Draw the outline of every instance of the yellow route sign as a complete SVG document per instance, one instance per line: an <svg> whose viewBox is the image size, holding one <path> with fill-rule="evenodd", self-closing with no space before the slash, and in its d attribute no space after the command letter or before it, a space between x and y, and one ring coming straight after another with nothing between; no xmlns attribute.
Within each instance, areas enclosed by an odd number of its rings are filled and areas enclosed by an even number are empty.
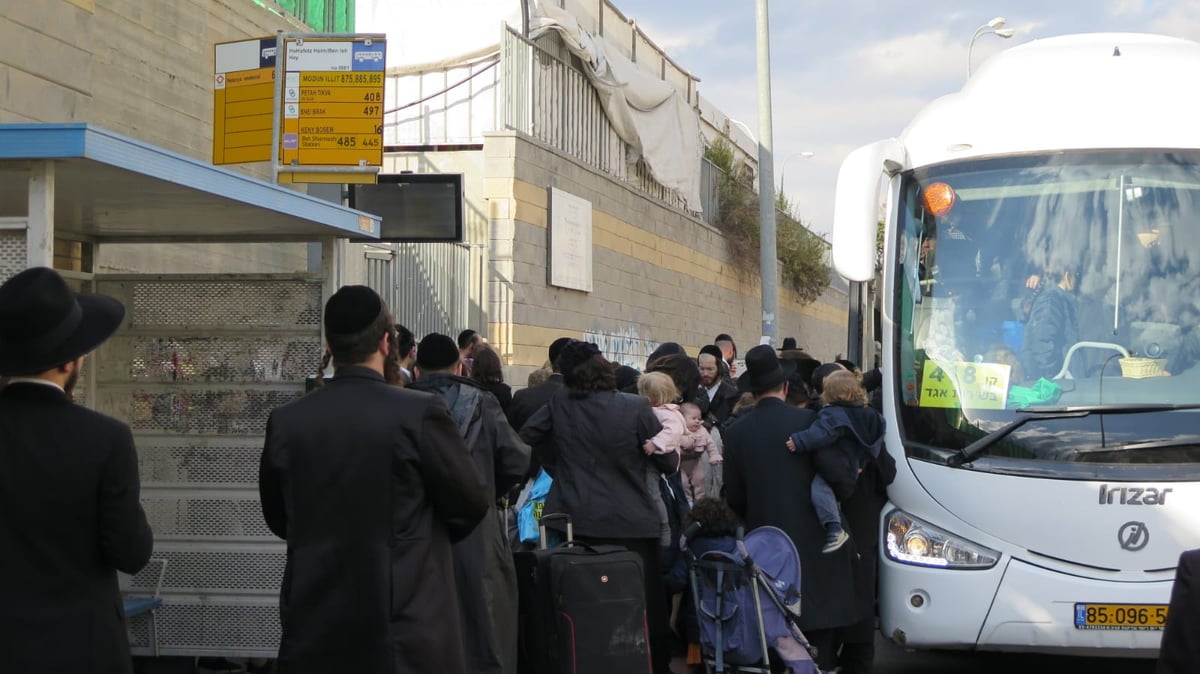
<svg viewBox="0 0 1200 674"><path fill-rule="evenodd" d="M921 407L982 409L1004 409L1006 404L1012 366L996 363L958 362L944 366L933 360L926 360L923 369L919 403Z"/></svg>
<svg viewBox="0 0 1200 674"><path fill-rule="evenodd" d="M386 44L384 39L347 36L343 38L285 39L285 70L280 147L280 171L286 172L288 166L381 166L383 157L383 105Z"/></svg>
<svg viewBox="0 0 1200 674"><path fill-rule="evenodd" d="M275 70L275 37L216 44L214 51L214 104L213 163L219 165L270 160L275 96L274 76Z"/></svg>

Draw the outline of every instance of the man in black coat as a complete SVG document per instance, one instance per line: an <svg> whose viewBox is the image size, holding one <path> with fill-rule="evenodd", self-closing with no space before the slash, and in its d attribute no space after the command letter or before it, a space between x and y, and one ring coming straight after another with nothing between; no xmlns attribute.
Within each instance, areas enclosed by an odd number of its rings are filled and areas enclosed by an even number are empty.
<svg viewBox="0 0 1200 674"><path fill-rule="evenodd" d="M559 337L549 346L548 355L552 373L545 383L519 390L514 394L512 403L507 414L510 425L519 432L526 422L552 397L564 388L563 379L558 366L557 360L563 348L569 343L574 340L568 337Z"/></svg>
<svg viewBox="0 0 1200 674"><path fill-rule="evenodd" d="M1196 637L1200 626L1200 587L1194 586L1200 574L1200 548L1183 552L1180 557L1168 609L1156 674L1193 674L1200 671L1200 640Z"/></svg>
<svg viewBox="0 0 1200 674"><path fill-rule="evenodd" d="M444 402L439 397L386 384L383 371L394 329L390 313L378 295L364 286L346 286L326 303L324 318L327 345L336 368L335 377L321 389L271 412L261 464L259 485L264 519L273 532L287 541L287 563L280 596L282 636L276 670L281 674L343 672L370 674L466 674L451 555L451 542L467 536L488 511L488 500L466 446Z"/></svg>
<svg viewBox="0 0 1200 674"><path fill-rule="evenodd" d="M0 376L9 380L0 393L0 576L5 584L0 609L0 672L42 673L73 672L129 673L132 668L116 572L135 573L147 563L152 549L152 534L140 504L136 453L130 428L121 422L72 403L71 394L85 356L118 330L126 312L120 302L104 296L75 295L57 273L44 267L22 271L0 287Z"/></svg>
<svg viewBox="0 0 1200 674"><path fill-rule="evenodd" d="M816 420L815 412L786 404L787 378L795 368L795 361L780 361L769 344L753 347L746 355L746 371L738 378L738 389L755 394L756 402L752 409L727 425L723 433L725 441L724 483L723 495L729 504L744 520L749 529L767 525L783 529L795 544L801 560L802 613L799 625L809 639L819 649L817 664L824 669L832 670L836 664L837 631L860 621L854 576L855 546L846 545L831 554L822 554L825 532L810 501L811 483L816 474L810 454L788 452L785 443L791 433L807 428Z"/></svg>
<svg viewBox="0 0 1200 674"><path fill-rule="evenodd" d="M524 479L530 462L530 449L510 427L496 398L475 380L462 376L463 367L457 345L449 336L433 333L421 340L417 351L416 380L409 388L438 395L446 402L470 450L478 476L490 501L488 513L471 534L453 545L455 574L468 668L473 674L515 674L517 665L517 579L511 550L494 507L497 498Z"/></svg>
<svg viewBox="0 0 1200 674"><path fill-rule="evenodd" d="M507 412L508 421L512 428L519 432L534 414L539 410L552 398L564 390L563 378L557 361L564 347L575 340L568 337L560 337L552 342L548 349L548 356L552 371L551 375L544 383L517 391ZM545 461L552 460L552 453L549 447L534 445L529 477L535 477Z"/></svg>
<svg viewBox="0 0 1200 674"><path fill-rule="evenodd" d="M722 376L723 372L722 368L723 358L720 348L714 345L707 345L700 350L697 361L701 377L700 391L708 402L706 418L710 427L720 428L732 415L734 407L742 395L734 385L730 383Z"/></svg>
<svg viewBox="0 0 1200 674"><path fill-rule="evenodd" d="M877 456L869 460L858 477L853 494L841 502L844 518L848 523L851 540L859 556L856 572L858 611L862 617L858 623L843 630L840 636L842 643L838 663L842 674L870 674L874 659L876 581L880 539L880 514L887 501L887 486L893 482L897 472L895 460L884 445Z"/></svg>

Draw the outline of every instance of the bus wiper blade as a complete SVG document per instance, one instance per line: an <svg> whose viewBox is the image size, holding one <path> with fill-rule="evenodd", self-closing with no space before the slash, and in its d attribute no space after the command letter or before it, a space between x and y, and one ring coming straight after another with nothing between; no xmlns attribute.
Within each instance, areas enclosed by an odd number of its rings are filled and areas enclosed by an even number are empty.
<svg viewBox="0 0 1200 674"><path fill-rule="evenodd" d="M1013 421L967 445L947 459L947 466L960 467L985 453L993 446L1017 429L1032 421L1086 417L1094 413L1105 414L1133 414L1151 412L1200 409L1200 403L1179 404L1133 403L1131 404L1108 404L1058 407L1032 407L1019 410L1027 415Z"/></svg>
<svg viewBox="0 0 1200 674"><path fill-rule="evenodd" d="M1186 403L1182 404L1168 403L1110 403L1104 404L1055 407L1026 407L1016 411L1038 414L1055 414L1065 412L1075 412L1082 411L1090 413L1119 414L1133 414L1147 412L1190 410L1200 409L1200 403Z"/></svg>

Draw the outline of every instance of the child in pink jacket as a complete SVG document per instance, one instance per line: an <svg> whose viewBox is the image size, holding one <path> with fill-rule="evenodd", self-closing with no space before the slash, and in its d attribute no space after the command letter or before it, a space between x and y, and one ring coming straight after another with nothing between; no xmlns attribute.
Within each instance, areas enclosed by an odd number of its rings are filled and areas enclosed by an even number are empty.
<svg viewBox="0 0 1200 674"><path fill-rule="evenodd" d="M684 418L686 431L680 442L681 458L680 473L689 504L709 495L719 498L719 494L706 494L705 483L706 472L714 466L721 464L723 460L719 447L707 429L703 426L701 409L695 403L684 403L679 407Z"/></svg>
<svg viewBox="0 0 1200 674"><path fill-rule="evenodd" d="M678 396L678 391L671 377L661 372L650 372L641 375L638 380L638 392L649 401L653 411L662 426L662 430L646 442L643 449L647 456L674 454L674 467L668 474L672 474L679 468L680 445L686 432L684 419L677 404L673 402ZM659 482L663 473L652 463L647 463L645 480L646 488L658 510L660 529L660 545L671 545L671 529L666 506L661 496Z"/></svg>

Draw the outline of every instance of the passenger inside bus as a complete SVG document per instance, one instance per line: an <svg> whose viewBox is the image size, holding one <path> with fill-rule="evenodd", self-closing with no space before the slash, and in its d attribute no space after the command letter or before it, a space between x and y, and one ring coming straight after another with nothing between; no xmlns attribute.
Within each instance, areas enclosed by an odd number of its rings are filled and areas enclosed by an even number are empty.
<svg viewBox="0 0 1200 674"><path fill-rule="evenodd" d="M1043 377L1048 379L1056 376L1062 367L1066 351L1078 341L1078 323L1075 291L1078 275L1073 269L1060 270L1049 270L1042 276L1029 304L1028 317L1024 330L1021 357L1022 368L1027 378L1033 380Z"/></svg>

